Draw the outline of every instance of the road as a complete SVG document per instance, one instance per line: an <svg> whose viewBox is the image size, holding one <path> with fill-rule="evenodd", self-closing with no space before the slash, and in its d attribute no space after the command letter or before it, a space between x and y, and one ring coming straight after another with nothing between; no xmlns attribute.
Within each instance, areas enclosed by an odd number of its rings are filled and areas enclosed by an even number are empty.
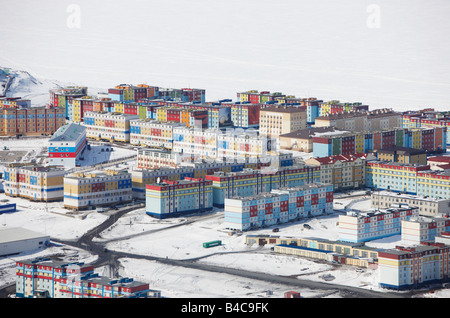
<svg viewBox="0 0 450 318"><path fill-rule="evenodd" d="M193 269L215 273L222 273L266 282L274 284L282 284L315 290L322 290L325 294L334 293L338 293L341 297L356 298L410 298L414 293L400 293L380 292L353 287L300 279L296 277L283 276L226 267L215 265L210 265L198 262L197 259L183 260L179 260L114 251L105 251L104 243L94 243L93 240L97 235L111 226L121 217L129 212L133 211L142 206L133 206L120 209L111 214L105 221L85 234L76 241L66 241L51 238L53 242L70 246L89 251L99 257L91 264L97 267L108 265L115 273L117 270L118 259L123 258L127 258L142 259L154 261L169 265ZM0 290L0 298L3 298L15 291L15 284ZM183 226L199 219L194 217L186 220L187 221L173 226ZM138 235L147 234L149 232L143 232ZM209 217L207 215L202 217Z"/></svg>

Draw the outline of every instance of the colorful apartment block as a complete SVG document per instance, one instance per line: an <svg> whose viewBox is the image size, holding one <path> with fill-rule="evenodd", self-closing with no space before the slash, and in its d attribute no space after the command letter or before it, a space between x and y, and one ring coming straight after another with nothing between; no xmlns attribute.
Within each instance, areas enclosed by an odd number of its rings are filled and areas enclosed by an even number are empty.
<svg viewBox="0 0 450 318"><path fill-rule="evenodd" d="M365 242L391 236L401 234L401 222L418 216L419 209L415 207L406 207L392 208L394 207L383 210L371 211L360 212L362 211L351 211L344 215L339 215L338 226L339 240L349 242Z"/></svg>
<svg viewBox="0 0 450 318"><path fill-rule="evenodd" d="M415 288L419 288L428 284L447 282L449 278L450 262L450 246L440 243L427 243L422 245L407 247L401 246L397 246L393 249L384 250L379 252L378 256L379 270L379 286L383 288L397 290L406 290Z"/></svg>
<svg viewBox="0 0 450 318"><path fill-rule="evenodd" d="M95 112L85 112L84 123L87 129L86 134L87 138L99 140L105 139L111 141L130 142L130 121L134 119L138 119L138 115L127 115L119 113Z"/></svg>
<svg viewBox="0 0 450 318"><path fill-rule="evenodd" d="M96 104L96 108L100 108L98 103L95 102L97 102L97 98L90 96L84 96L82 97L73 99L72 103L72 107L71 116L69 116L69 120L70 120L77 123L80 122L84 119L84 114L89 111L91 112L94 111L94 104Z"/></svg>
<svg viewBox="0 0 450 318"><path fill-rule="evenodd" d="M73 99L80 98L87 95L88 89L87 87L75 86L69 86L69 87L53 89L49 91L50 95L50 106L60 107L64 109L64 115L67 120L73 118Z"/></svg>
<svg viewBox="0 0 450 318"><path fill-rule="evenodd" d="M218 158L218 136L222 132L218 129L206 129L206 130L189 127L178 126L173 128L173 146L172 150L183 155L191 155L198 159L214 159Z"/></svg>
<svg viewBox="0 0 450 318"><path fill-rule="evenodd" d="M0 108L12 108L31 107L31 100L27 99L24 99L20 97L0 97Z"/></svg>
<svg viewBox="0 0 450 318"><path fill-rule="evenodd" d="M332 100L327 102L322 102L320 103L319 112L318 116L323 116L335 114L348 113L362 111L368 111L369 109L368 105L363 105L363 104L359 102L349 103L341 103L340 101L336 100Z"/></svg>
<svg viewBox="0 0 450 318"><path fill-rule="evenodd" d="M446 150L442 147L442 140L445 140L447 134L446 129L438 128L416 128L412 129L400 128L393 128L385 130L368 132L338 131L313 136L313 157L324 157L341 154L350 154L362 152L366 153L371 151L395 147L401 147L426 150L429 153L438 153Z"/></svg>
<svg viewBox="0 0 450 318"><path fill-rule="evenodd" d="M288 222L292 220L312 216L324 215L333 211L333 191L331 185L319 183L313 183L296 187L273 190L269 193L261 193L253 196L241 197L234 197L225 199L224 216L224 220L226 228L243 231Z"/></svg>
<svg viewBox="0 0 450 318"><path fill-rule="evenodd" d="M172 217L176 217L187 214L201 212L209 210L213 208L212 181L205 180L200 178L184 178L183 180L175 181L163 180L158 183L146 185L146 214L159 219L163 219Z"/></svg>
<svg viewBox="0 0 450 318"><path fill-rule="evenodd" d="M61 165L67 168L75 168L79 163L79 159L87 145L86 140L86 127L78 124L71 123L59 128L52 137L48 141L49 146L48 150L49 154L49 159L48 161L50 165Z"/></svg>
<svg viewBox="0 0 450 318"><path fill-rule="evenodd" d="M255 104L249 103L233 102L230 100L219 100L221 101L210 103L213 105L221 105L231 107L231 119L233 127L245 128L258 128L259 124L260 110L263 104L259 103Z"/></svg>
<svg viewBox="0 0 450 318"><path fill-rule="evenodd" d="M430 108L425 110L417 111L408 111L403 113L402 118L402 127L409 128L422 128L420 127L430 128L439 127L446 128L450 127L450 117L448 112L436 112ZM447 138L445 141L447 145L450 145L450 134L447 134Z"/></svg>
<svg viewBox="0 0 450 318"><path fill-rule="evenodd" d="M418 245L424 242L434 242L436 236L449 232L450 228L450 219L447 217L427 217L421 216L408 220L402 221L401 228L401 240L403 244L410 245Z"/></svg>
<svg viewBox="0 0 450 318"><path fill-rule="evenodd" d="M294 161L291 153L290 154L275 155L271 156L269 161L263 160L253 160L247 159L236 161L238 160L219 161L221 160L205 161L181 162L178 167L164 167L152 170L147 169L145 157L138 161L138 169L131 170L132 177L133 193L133 197L140 199L145 199L145 184L155 183L159 180L168 180L173 181L182 180L187 177L196 178L205 178L206 175L212 175L219 171L227 173L241 171L245 169L260 169L263 167L283 167L292 166ZM143 166L139 166L140 162ZM145 156L145 151L142 155Z"/></svg>
<svg viewBox="0 0 450 318"><path fill-rule="evenodd" d="M47 167L31 164L10 164L4 171L4 189L5 195L13 197L21 197L35 201L59 201L63 199L63 181L65 173L64 169L53 166L47 166Z"/></svg>
<svg viewBox="0 0 450 318"><path fill-rule="evenodd" d="M134 119L130 121L130 143L134 145L139 145L144 146L164 148L169 149L173 149L174 131L177 127L184 127L184 125L179 123L169 123L161 122L157 120L149 119Z"/></svg>
<svg viewBox="0 0 450 318"><path fill-rule="evenodd" d="M138 100L138 99L147 98L149 93L148 86L144 85L138 85L136 86L128 84L121 84L109 89L108 90L108 97L112 100L126 103L130 102L134 102Z"/></svg>
<svg viewBox="0 0 450 318"><path fill-rule="evenodd" d="M80 262L73 263L69 263L47 259L33 259L35 260L16 261L16 297L21 298L138 298L161 297L161 292L156 290L150 290L148 283L137 281L131 278L111 279L94 273L94 266L85 264Z"/></svg>
<svg viewBox="0 0 450 318"><path fill-rule="evenodd" d="M64 177L64 207L71 209L78 210L99 206L106 206L124 203L132 201L132 183L131 174L123 170L106 170L89 173L73 173Z"/></svg>
<svg viewBox="0 0 450 318"><path fill-rule="evenodd" d="M242 197L253 196L262 193L268 193L275 189L300 186L320 181L319 168L296 164L295 165L284 167L280 167L274 172L270 170L263 169L257 170L251 169L247 169L237 172L217 172L211 175L207 175L204 179L213 181L213 196L214 206L223 207L227 198L231 198L237 196Z"/></svg>
<svg viewBox="0 0 450 318"><path fill-rule="evenodd" d="M365 164L367 160L372 160L376 158L371 154L358 153L350 155L338 155L326 157L320 157L307 159L305 163L310 166L320 167L320 181L326 183L332 184L335 191L360 188L365 186Z"/></svg>
<svg viewBox="0 0 450 318"><path fill-rule="evenodd" d="M434 198L450 199L450 174L448 170L431 170L429 165L406 165L397 163L373 161L368 161L366 164L366 187L375 188L381 190L387 190Z"/></svg>
<svg viewBox="0 0 450 318"><path fill-rule="evenodd" d="M25 135L32 136L46 135L53 134L57 129L65 124L64 112L64 108L45 106L47 107L30 107L0 108L0 135L7 136Z"/></svg>

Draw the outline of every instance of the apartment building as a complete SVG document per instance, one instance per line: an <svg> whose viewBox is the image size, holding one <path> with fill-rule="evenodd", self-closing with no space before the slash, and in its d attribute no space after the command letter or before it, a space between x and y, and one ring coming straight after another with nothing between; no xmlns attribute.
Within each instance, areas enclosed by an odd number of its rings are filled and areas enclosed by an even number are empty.
<svg viewBox="0 0 450 318"><path fill-rule="evenodd" d="M59 201L63 199L63 181L65 173L64 169L53 166L43 166L32 164L22 164L10 164L4 171L4 191L5 195L13 197L20 197L35 201L42 201L46 202L53 201Z"/></svg>
<svg viewBox="0 0 450 318"><path fill-rule="evenodd" d="M48 141L49 148L48 146L49 157L48 161L50 165L61 165L67 168L75 168L79 163L80 157L87 145L86 138L86 127L78 124L71 123L59 128Z"/></svg>
<svg viewBox="0 0 450 318"><path fill-rule="evenodd" d="M419 208L419 215L424 216L439 216L450 215L450 199L444 199L420 196L400 193L396 193L388 191L373 191L371 195L371 207L378 209L385 209L397 205L406 205Z"/></svg>
<svg viewBox="0 0 450 318"><path fill-rule="evenodd" d="M313 138L318 137L324 134L330 133L331 134L345 134L350 132L338 130L333 127L311 127L309 128L303 129L295 131L285 134L279 135L280 147L281 149L294 150L304 152L313 153Z"/></svg>
<svg viewBox="0 0 450 318"><path fill-rule="evenodd" d="M436 127L447 128L447 130L450 125L450 117L448 112L436 112L432 109L424 109L426 110L414 111L409 111L403 112L402 117L402 127L409 128L432 128ZM447 134L447 138L445 141L447 145L450 145L450 134Z"/></svg>
<svg viewBox="0 0 450 318"><path fill-rule="evenodd" d="M177 167L181 162L181 157L180 155L169 150L163 149L148 149L142 148L137 150L137 167L140 169L156 169L162 167Z"/></svg>
<svg viewBox="0 0 450 318"><path fill-rule="evenodd" d="M94 272L94 266L85 264L80 262L70 263L53 260L49 258L43 258L41 259L34 259L16 262L16 297L21 298L138 298L161 297L161 292L157 290L153 290L149 289L149 284L129 278L112 279L104 276L100 276Z"/></svg>
<svg viewBox="0 0 450 318"><path fill-rule="evenodd" d="M392 146L394 147L390 147L382 149L377 149L375 152L378 160L385 161L397 162L405 164L414 164L427 165L427 152L422 149L417 149L406 147Z"/></svg>
<svg viewBox="0 0 450 318"><path fill-rule="evenodd" d="M381 190L387 190L421 196L424 196L433 198L450 199L450 170L431 170L429 165L406 165L398 163L385 162L381 161L368 161L366 164L366 187L375 188Z"/></svg>
<svg viewBox="0 0 450 318"><path fill-rule="evenodd" d="M222 132L218 129L206 129L206 130L189 127L174 127L173 132L173 151L185 155L191 155L196 158L201 159L211 159L218 158L217 145L218 147L217 140L218 136Z"/></svg>
<svg viewBox="0 0 450 318"><path fill-rule="evenodd" d="M269 193L261 193L253 196L225 198L224 223L227 228L242 231L288 222L295 219L332 213L333 209L333 191L331 185L319 183L313 183L291 188L282 188L273 190Z"/></svg>
<svg viewBox="0 0 450 318"><path fill-rule="evenodd" d="M25 107L23 108L31 107L31 100L29 99L25 99L21 97L0 97L0 108L18 108Z"/></svg>
<svg viewBox="0 0 450 318"><path fill-rule="evenodd" d="M51 135L59 128L65 124L64 109L59 107L52 107L48 106L42 107L25 107L20 106L16 107L0 108L0 135L5 136L10 136L23 135L28 136Z"/></svg>
<svg viewBox="0 0 450 318"><path fill-rule="evenodd" d="M262 108L260 111L260 134L275 138L279 137L281 135L289 133L306 128L306 107L286 106L274 106L272 107Z"/></svg>
<svg viewBox="0 0 450 318"><path fill-rule="evenodd" d="M345 112L341 113L332 114L316 117L314 127L332 126L338 129L350 131L363 131L368 132L384 130L402 126L402 114L391 110L392 109L379 109L371 111L358 111L346 113Z"/></svg>
<svg viewBox="0 0 450 318"><path fill-rule="evenodd" d="M64 109L64 115L65 119L73 120L73 100L80 97L87 96L88 92L88 88L81 86L69 86L64 88L59 88L53 89L49 91L50 95L50 106L60 107Z"/></svg>
<svg viewBox="0 0 450 318"><path fill-rule="evenodd" d="M379 259L379 286L383 288L397 290L406 290L415 288L419 288L427 284L446 282L449 278L450 260L449 254L450 246L440 243L427 243L425 244L410 247L398 246L392 249L380 251L378 255Z"/></svg>
<svg viewBox="0 0 450 318"><path fill-rule="evenodd" d="M118 113L96 112L85 112L84 123L87 129L85 137L100 140L105 139L111 141L130 142L130 121L139 118L137 115L129 115Z"/></svg>
<svg viewBox="0 0 450 318"><path fill-rule="evenodd" d="M394 235L401 234L401 221L408 220L419 215L419 209L415 207L400 207L398 208L389 208L384 210L370 211L350 211L345 215L339 215L338 224L339 241L356 242L364 242Z"/></svg>
<svg viewBox="0 0 450 318"><path fill-rule="evenodd" d="M352 102L342 103L338 100L330 100L332 101L325 102L321 102L320 104L319 111L319 115L317 116L323 116L336 114L347 113L352 113L360 111L369 111L369 106L367 105L363 105L362 103L358 102Z"/></svg>
<svg viewBox="0 0 450 318"><path fill-rule="evenodd" d="M175 128L180 127L186 127L180 123L169 123L161 122L157 120L149 119L131 119L130 122L130 144L137 145L153 147L158 148L173 149L173 141L174 137L173 133Z"/></svg>
<svg viewBox="0 0 450 318"><path fill-rule="evenodd" d="M387 130L367 132L347 132L343 133L335 132L325 133L313 136L313 157L324 157L332 155L358 153L363 152L365 153L395 147L403 147L426 151L426 153L437 153L445 151L442 147L442 142L446 137L446 130L441 128L416 128L412 129L400 128L392 128Z"/></svg>
<svg viewBox="0 0 450 318"><path fill-rule="evenodd" d="M422 216L418 217L412 218L410 220L406 220L402 221L401 226L401 240L403 244L412 245L418 245L424 242L434 242L436 236L446 233L450 230L450 219L447 217L427 217Z"/></svg>
<svg viewBox="0 0 450 318"><path fill-rule="evenodd" d="M144 167L139 167L131 171L132 176L133 196L138 199L145 199L145 184L155 183L159 180L168 180L173 181L182 180L187 177L196 178L204 178L208 175L212 175L216 172L220 171L226 173L237 172L246 169L260 169L264 167L271 167L275 168L292 166L294 161L291 153L282 155L274 155L270 157L271 161L261 160L253 160L249 158L242 160L231 160L223 161L217 160L209 161L205 160L201 161L185 162L181 162L178 167L162 167L157 169L151 170ZM314 178L319 178L318 173L316 170Z"/></svg>
<svg viewBox="0 0 450 318"><path fill-rule="evenodd" d="M223 207L226 199L236 196L245 197L269 192L275 189L290 187L300 186L320 181L319 168L296 164L291 166L278 168L276 172L268 171L264 169L259 170L247 169L237 172L217 172L210 175L206 175L205 179L213 182L213 196L214 206Z"/></svg>
<svg viewBox="0 0 450 318"><path fill-rule="evenodd" d="M64 177L64 207L69 209L80 210L100 206L105 206L129 202L132 202L132 183L131 174L124 170L105 170L88 173L73 173Z"/></svg>
<svg viewBox="0 0 450 318"><path fill-rule="evenodd" d="M213 208L212 181L201 179L203 178L188 178L176 181L163 180L153 184L146 184L146 214L159 219L163 219L172 217L176 217L187 214L201 212L209 210Z"/></svg>
<svg viewBox="0 0 450 318"><path fill-rule="evenodd" d="M365 186L365 165L366 161L376 159L372 154L360 153L356 154L348 155L338 155L326 157L311 158L306 160L305 163L310 166L314 166L319 167L321 182L332 184L335 191L360 188Z"/></svg>

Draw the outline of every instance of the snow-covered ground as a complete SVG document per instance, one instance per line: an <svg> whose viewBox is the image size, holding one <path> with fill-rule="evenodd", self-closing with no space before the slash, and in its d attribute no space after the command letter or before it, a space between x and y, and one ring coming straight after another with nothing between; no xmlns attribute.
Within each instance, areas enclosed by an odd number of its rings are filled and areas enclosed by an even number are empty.
<svg viewBox="0 0 450 318"><path fill-rule="evenodd" d="M382 291L378 286L378 270L366 269L361 272L350 266L341 266L337 268L327 264L289 255L273 254L270 250L270 244L262 248L245 245L245 234L266 234L273 235L271 228L231 235L225 230L223 223L223 210L215 209L212 213L182 218L159 220L146 215L144 209L139 209L123 216L112 226L100 234L96 241L104 243L108 249L179 260L194 258L199 258L198 262L279 275L295 275L302 279L325 282L321 276L331 274L334 278L330 283ZM180 298L203 298L220 297L224 298L267 297L281 298L287 290L299 290L304 297L339 297L338 295L324 291L306 289L245 279L226 274L211 274L207 272L149 261L126 258L119 260L122 267L120 276L148 282L153 289L161 290L163 297ZM0 193L0 200L6 199L17 204L19 210L15 213L0 215L0 227L21 227L47 234L54 238L69 240L75 240L87 231L104 221L106 215L90 211L84 213L85 219L70 214L62 208L62 202L50 203L38 203L19 198L11 198ZM332 240L338 239L337 227L338 213L293 223L277 225L280 230L276 235L294 237L319 237ZM59 253L66 255L66 259L88 262L96 259L94 255L65 246L49 248L43 251L0 258L0 287L14 281L14 261ZM352 198L335 199L335 207L339 209L346 206L350 206L355 209L369 209L370 199ZM400 235L367 243L366 245L381 248L391 248L400 243ZM222 239L222 246L206 249L202 247L202 242ZM424 293L424 297L450 297L450 293L444 290L432 294ZM95 270L102 275L109 275L108 268L99 268ZM196 222L184 224L189 218L199 218ZM307 222L312 229L304 229L303 224Z"/></svg>

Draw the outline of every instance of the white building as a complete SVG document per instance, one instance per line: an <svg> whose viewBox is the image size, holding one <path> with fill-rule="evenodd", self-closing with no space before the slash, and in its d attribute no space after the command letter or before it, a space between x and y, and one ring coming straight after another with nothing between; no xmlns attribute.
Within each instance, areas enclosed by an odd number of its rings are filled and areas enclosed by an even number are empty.
<svg viewBox="0 0 450 318"><path fill-rule="evenodd" d="M390 192L391 191L374 191L371 195L371 207L376 208L383 209L388 208L394 205L406 205L419 208L419 215L428 216L441 216L450 214L450 199L443 199L431 197L426 197L414 195Z"/></svg>
<svg viewBox="0 0 450 318"><path fill-rule="evenodd" d="M78 124L70 123L70 124L60 127L49 140L49 165L61 165L67 168L74 168L78 163L79 158L86 147L86 127Z"/></svg>
<svg viewBox="0 0 450 318"><path fill-rule="evenodd" d="M86 137L99 140L104 139L111 141L130 142L130 121L140 117L137 115L131 115L119 113L97 112L90 112L85 112L84 119L84 124L87 128Z"/></svg>
<svg viewBox="0 0 450 318"><path fill-rule="evenodd" d="M46 245L50 242L50 236L26 229L22 228L15 227L13 228L6 228L0 229L0 256L16 254L35 250L44 249Z"/></svg>
<svg viewBox="0 0 450 318"><path fill-rule="evenodd" d="M434 242L436 236L440 235L447 232L450 228L450 219L442 217L414 217L409 220L405 220L401 222L401 240L406 244L413 245L417 245L423 242Z"/></svg>
<svg viewBox="0 0 450 318"><path fill-rule="evenodd" d="M339 236L339 240L347 242L363 242L399 234L401 233L401 221L410 219L414 217L418 216L418 208L412 207L403 207L401 208L392 208L376 211L350 211L345 215L339 215L338 228Z"/></svg>

